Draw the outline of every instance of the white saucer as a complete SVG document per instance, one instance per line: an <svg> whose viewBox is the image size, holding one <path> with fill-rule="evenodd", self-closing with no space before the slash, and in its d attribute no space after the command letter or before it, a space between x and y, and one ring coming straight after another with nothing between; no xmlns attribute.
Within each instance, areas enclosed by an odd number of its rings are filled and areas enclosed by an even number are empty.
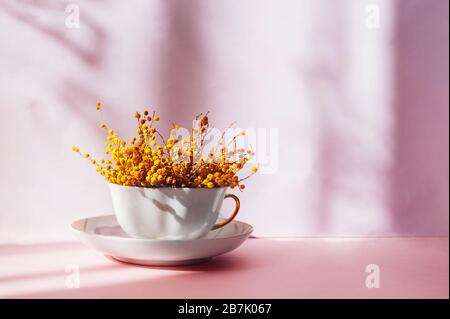
<svg viewBox="0 0 450 319"><path fill-rule="evenodd" d="M167 266L188 265L206 261L216 256L232 251L238 247L246 240L253 230L251 225L236 220L221 228L210 232L202 238L193 240L160 240L131 238L120 228L114 215L107 215L77 220L70 225L76 236L87 246L115 259L125 262L142 265L163 266Z"/></svg>

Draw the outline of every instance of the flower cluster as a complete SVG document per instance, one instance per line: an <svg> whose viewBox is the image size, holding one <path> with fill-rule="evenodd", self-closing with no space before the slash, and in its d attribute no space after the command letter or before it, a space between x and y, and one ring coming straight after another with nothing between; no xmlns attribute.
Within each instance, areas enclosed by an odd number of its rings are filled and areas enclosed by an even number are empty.
<svg viewBox="0 0 450 319"><path fill-rule="evenodd" d="M107 132L105 153L110 159L95 160L87 153L82 153L77 146L71 149L88 160L96 166L97 172L104 176L108 182L126 186L151 187L203 187L210 188L228 186L242 190L246 187L242 182L257 172L257 166L252 167L251 171L246 177L240 178L236 175L255 154L252 150L247 150L236 147L238 138L246 133L241 132L234 136L229 143L225 146L224 138L226 131L221 135L220 141L205 154L205 141L210 131L208 113L197 116L194 122L194 126L186 137L182 138L179 125L174 124L170 132L170 137L166 140L159 130L154 125L161 119L154 112L150 115L147 110L142 113L136 112L135 117L138 128L135 135L128 143L120 138L114 130L109 128L104 122L99 126ZM97 111L101 109L99 101L96 106Z"/></svg>

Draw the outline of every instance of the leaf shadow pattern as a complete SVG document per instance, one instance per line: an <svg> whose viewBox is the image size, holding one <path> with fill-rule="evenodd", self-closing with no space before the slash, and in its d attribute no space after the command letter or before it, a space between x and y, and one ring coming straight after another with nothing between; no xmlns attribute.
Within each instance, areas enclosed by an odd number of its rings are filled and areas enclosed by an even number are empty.
<svg viewBox="0 0 450 319"><path fill-rule="evenodd" d="M51 1L47 2L21 2L1 1L0 7L12 17L30 27L47 36L68 50L83 62L91 67L99 67L102 59L100 54L104 53L106 49L106 34L99 24L90 17L87 11L83 11L82 19L83 29L83 34L87 29L87 34L90 40L87 45L84 46L73 40L65 36L66 26L62 25L53 26L48 22L44 22L44 19L39 19L33 15L33 12L39 11L44 12L50 17L49 21L61 18L58 15L65 13L64 3Z"/></svg>

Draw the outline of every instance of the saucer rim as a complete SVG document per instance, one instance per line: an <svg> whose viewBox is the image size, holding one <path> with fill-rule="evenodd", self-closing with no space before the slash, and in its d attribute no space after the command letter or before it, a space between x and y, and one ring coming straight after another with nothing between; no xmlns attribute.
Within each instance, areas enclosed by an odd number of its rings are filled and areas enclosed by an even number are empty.
<svg viewBox="0 0 450 319"><path fill-rule="evenodd" d="M248 223L238 220L232 220L230 223L236 222L244 224L249 227L249 230L238 235L229 236L225 237L217 238L208 238L186 239L177 239L173 240L167 239L154 239L126 237L121 237L104 235L100 234L90 233L78 229L74 227L74 223L75 224L82 221L91 219L96 218L104 218L112 216L116 216L113 214L109 214L105 215L101 215L82 218L76 220L70 223L70 227L72 231L76 234L92 236L97 237L104 238L110 240L123 240L143 242L158 243L164 242L171 243L181 242L186 243L186 242L207 241L216 241L230 239L234 239L242 237L249 237L254 229L252 225Z"/></svg>

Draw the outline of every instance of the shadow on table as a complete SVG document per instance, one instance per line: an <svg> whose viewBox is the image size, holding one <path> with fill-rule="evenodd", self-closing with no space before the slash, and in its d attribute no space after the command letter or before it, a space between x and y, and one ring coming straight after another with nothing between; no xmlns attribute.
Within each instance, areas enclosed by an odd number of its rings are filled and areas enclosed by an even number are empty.
<svg viewBox="0 0 450 319"><path fill-rule="evenodd" d="M187 266L142 266L129 264L107 258L105 264L100 264L98 268L87 270L91 273L84 279L85 269L81 268L81 281L80 288L67 288L63 285L51 286L55 278L67 274L44 274L44 282L40 290L36 291L25 290L8 294L7 298L147 298L184 298L233 297L238 292L245 295L249 290L260 289L263 295L277 292L266 290L267 280L275 280L278 275L274 275L272 270L293 252L289 249L272 249L270 254L266 252L273 248L277 248L288 245L288 242L274 242L263 244L264 250L257 250L250 254L244 247L235 252L216 257L205 263ZM32 274L26 274L25 277L16 279L25 279L23 284L34 279ZM98 274L95 281L89 286L90 278L93 273ZM264 277L266 273L270 273L272 279ZM14 284L13 278L5 284ZM47 279L52 279L48 285L44 285ZM63 284L65 277L60 277Z"/></svg>
<svg viewBox="0 0 450 319"><path fill-rule="evenodd" d="M64 269L60 269L56 270L40 272L33 272L22 274L16 274L12 275L0 276L0 285L9 283L13 283L17 281L34 280L38 279L49 278L59 276L63 273ZM97 265L88 267L84 266L82 269L83 273L98 271L103 271L118 268L121 266L110 264L105 265Z"/></svg>
<svg viewBox="0 0 450 319"><path fill-rule="evenodd" d="M68 249L82 247L80 243L76 242L56 242L54 243L48 243L26 244L0 244L0 257L5 256L11 257L21 255L32 254L36 254L41 252L45 252L52 251L52 252L65 251Z"/></svg>
<svg viewBox="0 0 450 319"><path fill-rule="evenodd" d="M216 257L208 261L196 264L191 265L175 266L155 266L139 265L127 263L113 258L109 256L104 256L113 262L117 264L126 266L158 270L177 271L209 271L207 272L216 271L221 271L242 270L251 265L246 264L246 261L239 258L234 258L226 255L224 256Z"/></svg>
<svg viewBox="0 0 450 319"><path fill-rule="evenodd" d="M122 269L127 268L131 271L137 268L141 272L143 267L149 270L148 277L144 274L142 279L131 281L109 283L105 280L104 285L97 285L93 287L83 287L83 285L78 289L58 289L29 293L22 293L10 296L9 298L119 298L181 298L208 297L208 292L212 290L216 296L218 290L225 296L232 297L242 283L236 281L236 274L242 272L249 273L254 269L262 266L257 262L237 256L229 255L217 257L206 263L188 266L164 267L141 266L131 265L117 261L113 261L112 265ZM158 274L154 275L157 270Z"/></svg>

